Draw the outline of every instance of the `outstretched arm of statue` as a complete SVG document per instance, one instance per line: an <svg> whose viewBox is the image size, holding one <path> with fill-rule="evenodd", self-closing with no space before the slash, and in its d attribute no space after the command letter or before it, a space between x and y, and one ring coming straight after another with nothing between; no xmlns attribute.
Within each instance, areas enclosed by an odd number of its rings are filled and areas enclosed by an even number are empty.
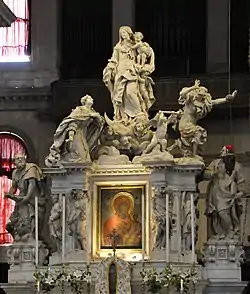
<svg viewBox="0 0 250 294"><path fill-rule="evenodd" d="M4 197L8 199L10 199L16 202L23 200L22 199L20 196L9 193L5 193Z"/></svg>
<svg viewBox="0 0 250 294"><path fill-rule="evenodd" d="M232 94L228 94L225 98L219 98L212 100L212 105L215 106L213 105L218 105L230 102L234 100L237 94L237 90L235 90Z"/></svg>
<svg viewBox="0 0 250 294"><path fill-rule="evenodd" d="M34 178L32 178L28 180L28 189L27 193L23 198L22 202L27 202L25 203L29 202L29 201L32 197L33 196L35 195L37 187L36 186L36 179Z"/></svg>
<svg viewBox="0 0 250 294"><path fill-rule="evenodd" d="M214 170L210 169L211 168L206 168L197 178L197 182L208 181L210 181L213 177L215 173Z"/></svg>

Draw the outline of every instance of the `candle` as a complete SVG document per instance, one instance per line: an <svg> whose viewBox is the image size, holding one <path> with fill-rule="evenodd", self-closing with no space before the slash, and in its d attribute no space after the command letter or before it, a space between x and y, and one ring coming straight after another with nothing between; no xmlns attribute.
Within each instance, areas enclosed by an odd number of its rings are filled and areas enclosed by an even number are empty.
<svg viewBox="0 0 250 294"><path fill-rule="evenodd" d="M180 290L182 293L184 289L183 280L183 279L181 279L180 286Z"/></svg>
<svg viewBox="0 0 250 294"><path fill-rule="evenodd" d="M90 262L91 247L91 243L90 242L91 238L90 233L91 235L90 224L90 207L89 203L88 192L86 191L84 195L85 196L86 210L86 229L85 227L86 233L86 245L87 257L86 255L87 261L87 266L89 266Z"/></svg>
<svg viewBox="0 0 250 294"><path fill-rule="evenodd" d="M40 281L38 281L37 284L37 293L41 292L40 291Z"/></svg>
<svg viewBox="0 0 250 294"><path fill-rule="evenodd" d="M182 238L181 221L181 212L182 214L181 207L181 201L180 196L181 198L181 193L177 191L174 194L174 201L176 201L176 211L173 212L175 213L177 218L176 222L176 226L177 248L177 254L178 262L180 262L182 254Z"/></svg>
<svg viewBox="0 0 250 294"><path fill-rule="evenodd" d="M64 265L65 261L65 227L66 223L65 225L66 217L66 201L64 193L62 196L62 262Z"/></svg>
<svg viewBox="0 0 250 294"><path fill-rule="evenodd" d="M169 220L169 195L167 192L165 196L166 198L166 262L169 263L170 261L170 241L169 237L170 233Z"/></svg>
<svg viewBox="0 0 250 294"><path fill-rule="evenodd" d="M192 262L194 263L196 262L195 247L195 225L196 227L195 220L195 214L194 199L194 195L192 192L190 195L191 208L190 206L191 210L191 241L192 257Z"/></svg>
<svg viewBox="0 0 250 294"><path fill-rule="evenodd" d="M142 260L143 264L145 260L145 198L143 193L142 195Z"/></svg>
<svg viewBox="0 0 250 294"><path fill-rule="evenodd" d="M38 197L36 194L35 199L35 265L38 266L39 260L39 251L38 234Z"/></svg>

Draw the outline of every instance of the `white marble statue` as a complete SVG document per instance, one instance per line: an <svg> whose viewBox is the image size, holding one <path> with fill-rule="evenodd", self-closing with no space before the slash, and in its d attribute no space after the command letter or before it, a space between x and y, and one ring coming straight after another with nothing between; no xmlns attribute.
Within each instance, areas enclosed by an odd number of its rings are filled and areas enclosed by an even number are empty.
<svg viewBox="0 0 250 294"><path fill-rule="evenodd" d="M156 115L150 122L151 125L156 128L156 130L151 141L143 152L145 154L151 153L158 145L161 152L165 152L167 149L168 139L168 135L167 130L168 132L168 126L171 124L176 124L177 122L177 118L178 112L174 113L173 113L167 118L163 112L159 111Z"/></svg>
<svg viewBox="0 0 250 294"><path fill-rule="evenodd" d="M50 149L50 153L46 159L45 163L48 167L61 165L64 162L72 162L87 163L91 162L90 152L97 142L102 130L104 124L104 120L100 114L93 109L93 100L91 96L87 95L81 98L81 106L77 106L71 113L68 117L64 118L58 127L54 135L54 142Z"/></svg>
<svg viewBox="0 0 250 294"><path fill-rule="evenodd" d="M242 213L242 206L241 199L245 192L246 187L245 182L240 165L235 159L235 155L233 153L232 147L228 145L223 148L219 159L214 160L205 171L204 175L204 179L209 179L210 181L207 191L207 201L206 214L211 220L211 237L222 239L226 238L233 239L239 239L240 233L240 217Z"/></svg>
<svg viewBox="0 0 250 294"><path fill-rule="evenodd" d="M62 209L63 211L62 204L62 198L60 194L56 193L54 194L52 194L52 201L53 205L51 209L49 220L48 225L49 223L50 234L55 243L57 252L61 251L62 239Z"/></svg>
<svg viewBox="0 0 250 294"><path fill-rule="evenodd" d="M152 244L154 249L165 249L166 247L166 237L167 239L166 232L166 193L170 193L170 191L165 187L159 187L161 188L156 188L155 191L154 196L152 200L153 216L153 225L152 227L154 228L153 233L154 239ZM172 224L171 213L171 208L169 211L169 233L170 233L169 237L170 239L172 233L172 229L171 222Z"/></svg>
<svg viewBox="0 0 250 294"><path fill-rule="evenodd" d="M180 138L168 149L171 153L177 148L179 149L184 157L201 159L199 155L201 156L202 148L207 139L207 133L205 129L197 124L198 120L199 120L207 116L208 113L212 110L213 106L233 101L238 91L235 91L231 94L229 94L224 98L213 99L207 89L206 87L200 86L200 81L196 80L194 85L190 87L185 87L181 90L179 100L178 99L179 104L183 106L183 111L181 117L179 121L179 126Z"/></svg>
<svg viewBox="0 0 250 294"><path fill-rule="evenodd" d="M86 220L87 216L86 214L88 202L89 200L87 191L81 190L73 189L71 194L72 196L71 203L69 213L67 220L68 225L70 233L69 234L74 237L75 241L75 245L74 248L77 249L82 250L86 249Z"/></svg>
<svg viewBox="0 0 250 294"><path fill-rule="evenodd" d="M155 101L152 86L153 82L149 75L155 70L154 59L154 53L152 48L147 44L140 40L136 44L132 29L126 25L119 28L119 41L114 48L112 56L103 72L103 80L105 84L110 92L114 110L114 120L117 123L122 124L130 129L135 126L138 121L148 121L148 110Z"/></svg>
<svg viewBox="0 0 250 294"><path fill-rule="evenodd" d="M126 26L122 26L119 30L119 41L114 47L112 56L103 72L103 80L110 93L114 111L113 121L105 114L105 120L108 126L101 135L98 147L94 149L95 158L102 164L106 163L125 164L130 162L133 157L141 155L152 139L153 135L152 131L150 131L149 118L148 112L155 100L152 86L154 83L150 75L155 69L155 59L154 52L148 43L142 41L144 36L139 32L134 33L130 27Z"/></svg>
<svg viewBox="0 0 250 294"><path fill-rule="evenodd" d="M191 211L191 207L190 192L184 192L182 193L181 204L181 211L182 231L182 248L184 252L186 251L190 251L192 248L192 226ZM196 208L198 200L198 191L197 193L193 193L194 195L194 220L195 228L194 232L195 244L197 240L197 232L198 228L197 219L199 215L198 212L199 212L197 208Z"/></svg>

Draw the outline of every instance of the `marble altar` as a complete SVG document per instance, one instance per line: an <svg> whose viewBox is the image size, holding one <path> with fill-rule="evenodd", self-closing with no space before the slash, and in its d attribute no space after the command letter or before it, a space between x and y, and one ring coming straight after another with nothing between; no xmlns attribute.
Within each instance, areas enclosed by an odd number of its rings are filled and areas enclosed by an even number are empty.
<svg viewBox="0 0 250 294"><path fill-rule="evenodd" d="M143 40L143 34L139 32L134 33L130 27L124 26L119 29L119 39L103 72L103 81L109 92L114 111L113 119L109 118L106 113L102 115L94 110L94 100L89 94L81 98L81 106L77 106L59 125L55 133L53 143L45 160L46 167L43 172L51 181L49 188L52 205L48 222L54 250L50 254L49 267L36 263L36 277L47 271L47 277L43 280L36 279L36 289L38 293L47 279L49 289L55 293L60 293L62 286L64 293L80 293L72 290L72 279L77 279L76 272L83 269L87 271L80 283L86 283L86 293L110 293L111 286L116 287L117 294L142 293L150 289L148 282L143 282L141 272L155 268L159 272L170 266L176 271L175 275L179 280L171 285L170 293L191 293L184 271L191 269L195 270L197 280L192 288L192 293L216 293L213 286L219 276L219 283L225 283L229 274L239 294L244 285L240 281L240 264L243 254L240 241L230 238L237 232L226 223L231 236L222 240L209 240L204 246L205 269L198 265L195 248L197 236L197 219L196 206L199 193L197 183L209 176L211 183L219 178L213 187L220 188L223 182L226 190L230 179L234 190L227 191L235 201L239 202L243 192L237 187L239 177L235 174L228 176L226 161L220 160L222 169L206 167L201 153L207 138L207 131L197 124L199 120L209 114L213 107L219 104L232 102L236 96L237 90L223 98L213 99L207 88L201 86L199 80L195 80L194 85L180 90L179 97L180 109L175 111L159 111L151 120L149 111L155 100L151 75L155 69L155 59L154 52L150 45ZM10 283L16 282L18 286L35 283L31 274L20 280L17 274L10 268ZM61 284L50 276L50 270L63 269L63 275L69 277ZM169 145L168 136L168 128L179 131L180 136L173 145ZM9 293L14 293L17 288L10 284L1 286ZM26 294L35 291L35 287L28 289L26 285ZM73 274L68 271L73 268L77 269ZM229 215L229 211L223 214L226 219ZM38 218L38 225L44 222ZM113 266L115 274L110 275ZM219 177L222 170L224 178ZM19 259L22 265L26 261ZM10 262L15 265L13 257ZM49 285L48 276L52 279ZM226 293L221 285L222 293ZM15 252L15 242L12 248Z"/></svg>

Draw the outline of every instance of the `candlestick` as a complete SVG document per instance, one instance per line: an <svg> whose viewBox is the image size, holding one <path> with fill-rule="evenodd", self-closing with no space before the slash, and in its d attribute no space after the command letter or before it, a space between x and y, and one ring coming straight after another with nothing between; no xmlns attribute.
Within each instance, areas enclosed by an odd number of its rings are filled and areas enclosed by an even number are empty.
<svg viewBox="0 0 250 294"><path fill-rule="evenodd" d="M35 264L37 268L39 261L39 247L38 232L38 228L39 230L38 225L38 197L36 194L35 199Z"/></svg>
<svg viewBox="0 0 250 294"><path fill-rule="evenodd" d="M65 233L66 227L65 229L66 221L66 201L64 193L62 196L62 262L64 265L65 261Z"/></svg>
<svg viewBox="0 0 250 294"><path fill-rule="evenodd" d="M166 262L169 263L170 261L170 235L169 218L169 194L167 193L165 194L166 200Z"/></svg>
<svg viewBox="0 0 250 294"><path fill-rule="evenodd" d="M142 202L143 200L142 205L142 261L144 264L145 258L145 198L143 193L142 196Z"/></svg>
<svg viewBox="0 0 250 294"><path fill-rule="evenodd" d="M191 241L192 257L192 262L194 263L196 262L195 249L195 215L194 198L194 194L192 193L190 194L190 198L191 206L190 204L191 212Z"/></svg>
<svg viewBox="0 0 250 294"><path fill-rule="evenodd" d="M174 201L176 201L176 212L175 210L177 220L176 221L176 227L177 245L177 255L178 261L179 263L181 259L182 249L182 238L181 221L181 217L180 217L182 212L181 211L181 200L180 202L181 193L179 192L175 192Z"/></svg>
<svg viewBox="0 0 250 294"><path fill-rule="evenodd" d="M86 198L85 197L86 205L86 245L87 257L86 255L87 263L87 267L89 267L90 263L91 246L90 239L91 241L90 234L91 234L90 227L90 208L89 203L88 192L86 191L84 195Z"/></svg>

